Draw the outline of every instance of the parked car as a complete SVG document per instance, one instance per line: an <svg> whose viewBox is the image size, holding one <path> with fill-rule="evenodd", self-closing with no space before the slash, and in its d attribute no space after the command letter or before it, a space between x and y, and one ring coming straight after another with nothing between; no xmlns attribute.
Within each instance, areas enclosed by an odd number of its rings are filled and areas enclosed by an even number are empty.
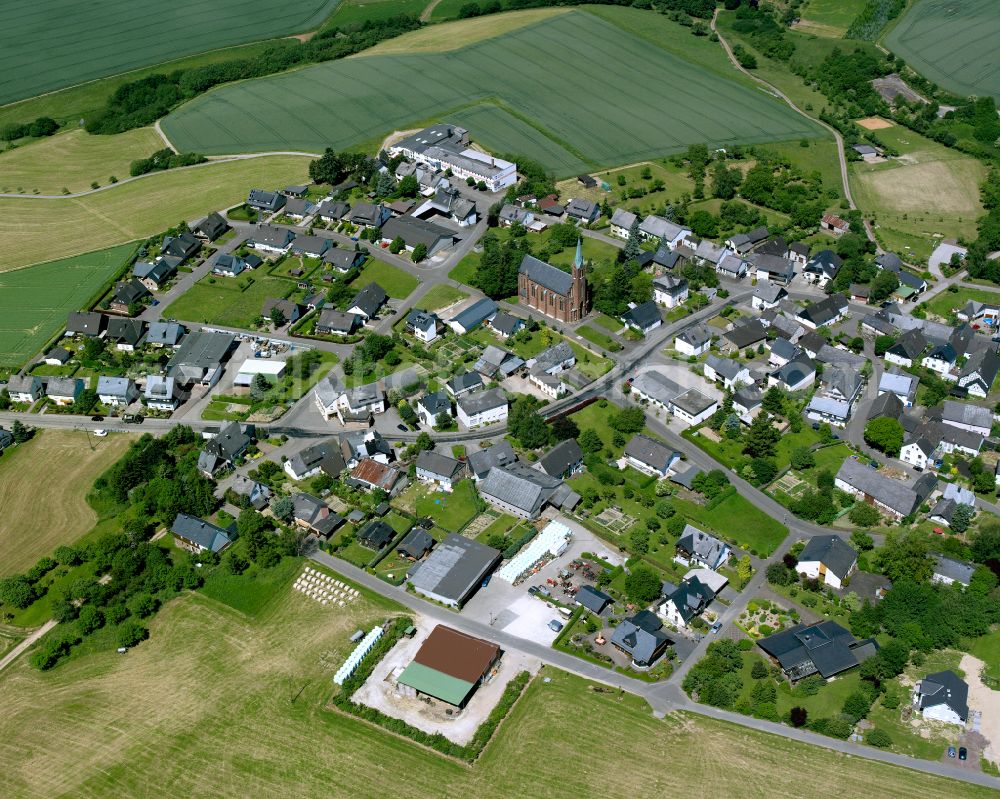
<svg viewBox="0 0 1000 799"><path fill-rule="evenodd" d="M101 415L94 415L91 417L91 421L98 422L104 421L105 417Z"/></svg>
<svg viewBox="0 0 1000 799"><path fill-rule="evenodd" d="M409 428L405 425L403 424L399 424L396 428L402 432L409 432Z"/></svg>
<svg viewBox="0 0 1000 799"><path fill-rule="evenodd" d="M563 628L563 624L559 621L554 619L549 622L547 626L552 630L556 632L560 632Z"/></svg>
<svg viewBox="0 0 1000 799"><path fill-rule="evenodd" d="M98 429L93 431L93 435L97 437L106 437L109 433L103 429Z"/></svg>
<svg viewBox="0 0 1000 799"><path fill-rule="evenodd" d="M528 593L532 595L537 595L539 592L539 587L535 585L533 585L528 588Z"/></svg>
<svg viewBox="0 0 1000 799"><path fill-rule="evenodd" d="M958 759L962 761L967 761L968 753L966 747L960 747L958 751Z"/></svg>
<svg viewBox="0 0 1000 799"><path fill-rule="evenodd" d="M950 746L947 751L947 754L949 758L955 758L956 756L956 749L954 746Z"/></svg>
<svg viewBox="0 0 1000 799"><path fill-rule="evenodd" d="M723 626L721 621L716 621L710 628L712 634L718 634L722 627Z"/></svg>

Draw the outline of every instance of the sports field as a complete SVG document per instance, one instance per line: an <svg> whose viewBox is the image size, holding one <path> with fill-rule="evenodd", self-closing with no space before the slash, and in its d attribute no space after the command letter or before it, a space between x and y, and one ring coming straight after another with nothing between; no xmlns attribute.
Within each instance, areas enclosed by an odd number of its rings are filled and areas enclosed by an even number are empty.
<svg viewBox="0 0 1000 799"><path fill-rule="evenodd" d="M898 149L902 156L880 164L854 163L850 164L850 179L859 207L876 216L877 232L886 247L924 261L935 245L935 234L946 237L958 235L976 237L975 221L983 213L978 187L986 175L986 168L980 161L938 144L899 126L878 131L879 138Z"/></svg>
<svg viewBox="0 0 1000 799"><path fill-rule="evenodd" d="M576 153L593 166L625 164L684 149L692 142L706 142L713 146L812 137L819 129L768 95L726 72L703 68L706 59L717 64L722 52L709 56L698 48L715 46L659 15L607 7L600 16L580 10L548 15L521 27L449 52L364 55L271 77L223 87L182 106L163 121L164 130L177 148L210 154L287 149L315 151L327 146L342 150L372 139L373 134L409 129L432 114L447 119L453 113L496 100L565 151ZM677 54L609 20L619 18L631 25L641 21L635 13L664 32ZM510 126L510 134L498 133L492 145L503 151L518 152L522 132ZM461 37L465 22L454 22L437 30ZM566 166L549 157L547 165L567 175ZM692 49L691 59L679 54Z"/></svg>
<svg viewBox="0 0 1000 799"><path fill-rule="evenodd" d="M134 244L123 244L108 249L96 251L11 272L0 272L0 366L18 368L43 347L45 343L64 326L69 312L79 310L96 295L98 291L124 264L134 251Z"/></svg>
<svg viewBox="0 0 1000 799"><path fill-rule="evenodd" d="M147 157L165 146L153 128L141 128L113 136L93 136L80 129L37 141L0 154L0 193L59 194L65 189L72 193L89 190L93 181L106 186L113 175L120 180L128 178L130 165L133 160Z"/></svg>
<svg viewBox="0 0 1000 799"><path fill-rule="evenodd" d="M0 505L4 510L0 517L0 578L25 569L60 545L73 543L90 530L98 518L85 499L95 479L122 455L131 440L131 436L119 434L97 439L83 431L48 430L37 433L33 439L0 455Z"/></svg>
<svg viewBox="0 0 1000 799"><path fill-rule="evenodd" d="M286 185L305 181L309 158L294 156L272 156L264 158L216 163L159 173L77 199L0 199L0 272L142 238L158 233L182 220L192 221L216 210L240 203L253 187Z"/></svg>
<svg viewBox="0 0 1000 799"><path fill-rule="evenodd" d="M287 0L282 3L248 3L243 0L145 0L139 4L130 0L104 0L98 4L72 0L8 0L4 4L4 24L0 29L0 105L88 81L192 54L283 35L308 31L318 26L335 7L340 0Z"/></svg>
<svg viewBox="0 0 1000 799"><path fill-rule="evenodd" d="M993 0L916 0L886 37L886 45L913 68L947 89L962 95L991 95L1000 100L1000 61L996 59L997 45L1000 40L1000 3Z"/></svg>
<svg viewBox="0 0 1000 799"><path fill-rule="evenodd" d="M451 796L569 799L584 797L713 796L822 798L854 795L859 784L878 799L977 799L993 795L989 791L804 745L691 715L678 714L658 721L637 698L591 691L585 681L548 668L531 684L474 767L463 766L366 723L323 709L333 689L330 678L350 650L349 634L385 619L394 609L384 601L368 598L339 610L321 606L290 589L291 572L269 601L255 603L252 617L196 591L171 602L151 623L151 638L122 657L112 650L79 656L44 674L31 669L24 657L0 674L4 711L0 716L0 789L6 799L49 796L154 796L165 799L319 796L348 799L377 795L405 799ZM219 596L243 606L230 591Z"/></svg>

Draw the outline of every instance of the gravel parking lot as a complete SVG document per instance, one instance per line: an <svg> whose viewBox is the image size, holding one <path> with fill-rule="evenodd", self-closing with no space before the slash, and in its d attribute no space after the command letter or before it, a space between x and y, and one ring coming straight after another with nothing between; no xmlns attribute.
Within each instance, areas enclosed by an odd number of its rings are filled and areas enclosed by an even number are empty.
<svg viewBox="0 0 1000 799"><path fill-rule="evenodd" d="M417 633L411 638L403 638L387 653L364 684L352 695L352 701L367 705L429 733L439 733L456 743L464 745L471 740L476 730L495 706L509 681L520 672L526 670L535 675L541 666L540 662L519 652L503 652L494 676L476 690L464 709L459 709L445 703L428 698L421 699L404 696L397 692L396 678L407 666L437 623L420 615L416 620Z"/></svg>

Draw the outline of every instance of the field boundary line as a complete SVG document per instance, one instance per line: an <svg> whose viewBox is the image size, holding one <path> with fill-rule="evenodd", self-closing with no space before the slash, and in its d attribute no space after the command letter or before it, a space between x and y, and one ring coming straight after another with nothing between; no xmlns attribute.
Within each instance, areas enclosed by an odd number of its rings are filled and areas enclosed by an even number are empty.
<svg viewBox="0 0 1000 799"><path fill-rule="evenodd" d="M17 657L58 624L57 620L50 620L32 633L15 647L6 655L0 661L0 672L13 662Z"/></svg>
<svg viewBox="0 0 1000 799"><path fill-rule="evenodd" d="M143 179L165 174L207 167L217 164L237 161L280 156L319 158L322 154L297 151L270 151L264 152L213 156L209 156L207 161L197 164L166 170L159 170L121 180L116 183L109 184L81 192L66 194L36 194L0 193L0 199L57 200L67 200L78 199L109 190ZM164 135L164 142L168 141Z"/></svg>

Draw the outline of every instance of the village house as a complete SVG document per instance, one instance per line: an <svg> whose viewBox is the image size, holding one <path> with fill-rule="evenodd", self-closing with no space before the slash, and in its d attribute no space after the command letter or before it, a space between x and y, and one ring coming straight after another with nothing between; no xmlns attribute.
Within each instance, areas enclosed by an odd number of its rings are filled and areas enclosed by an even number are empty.
<svg viewBox="0 0 1000 799"><path fill-rule="evenodd" d="M689 239L693 235L691 230L656 215L648 215L640 225L640 235L644 241L654 240L663 242L672 250Z"/></svg>
<svg viewBox="0 0 1000 799"><path fill-rule="evenodd" d="M139 398L139 393L134 382L127 378L119 377L99 376L96 391L100 402L105 405L111 407L128 406Z"/></svg>
<svg viewBox="0 0 1000 799"><path fill-rule="evenodd" d="M505 512L519 518L532 520L538 517L543 507L552 501L557 489L564 485L561 479L552 477L520 463L516 462L505 465L493 467L479 485L480 496L486 501Z"/></svg>
<svg viewBox="0 0 1000 799"><path fill-rule="evenodd" d="M549 476L568 479L583 469L583 451L575 440L569 439L557 444L537 461L536 467Z"/></svg>
<svg viewBox="0 0 1000 799"><path fill-rule="evenodd" d="M220 238L229 230L229 226L225 219L217 212L212 212L203 220L196 225L194 229L195 235L206 242L213 242Z"/></svg>
<svg viewBox="0 0 1000 799"><path fill-rule="evenodd" d="M917 682L914 688L912 700L914 710L919 711L924 718L964 727L968 719L969 712L968 699L968 684L949 669L929 674Z"/></svg>
<svg viewBox="0 0 1000 799"><path fill-rule="evenodd" d="M828 586L837 589L843 588L856 567L858 554L837 535L818 535L809 539L805 547L799 555L796 571L805 578L816 579Z"/></svg>
<svg viewBox="0 0 1000 799"><path fill-rule="evenodd" d="M1000 357L991 349L984 349L970 356L958 375L957 383L958 387L965 390L968 395L986 400L1000 371Z"/></svg>
<svg viewBox="0 0 1000 799"><path fill-rule="evenodd" d="M755 285L751 304L754 309L760 311L765 311L777 307L788 295L787 289L775 283L767 282L762 282Z"/></svg>
<svg viewBox="0 0 1000 799"><path fill-rule="evenodd" d="M434 428L438 426L438 418L441 414L445 414L449 421L454 418L451 400L448 394L443 391L438 391L426 394L416 402L416 408L417 416L424 425Z"/></svg>
<svg viewBox="0 0 1000 799"><path fill-rule="evenodd" d="M842 235L850 230L850 224L845 220L835 215L827 214L821 218L821 228L829 231L833 233L837 236Z"/></svg>
<svg viewBox="0 0 1000 799"><path fill-rule="evenodd" d="M151 375L147 378L144 390L145 405L150 409L172 412L182 403L183 397L180 387L172 377L160 375Z"/></svg>
<svg viewBox="0 0 1000 799"><path fill-rule="evenodd" d="M107 341L115 346L118 351L133 352L143 341L146 335L146 323L139 319L127 318L109 318L107 328Z"/></svg>
<svg viewBox="0 0 1000 799"><path fill-rule="evenodd" d="M812 361L800 354L773 372L768 374L768 386L778 386L789 392L793 392L805 389L814 383L816 375L816 368Z"/></svg>
<svg viewBox="0 0 1000 799"><path fill-rule="evenodd" d="M86 383L81 378L65 377L49 377L46 383L46 396L56 405L63 406L72 405L86 388Z"/></svg>
<svg viewBox="0 0 1000 799"><path fill-rule="evenodd" d="M347 312L358 316L366 323L375 318L382 307L388 300L388 295L379 284L372 282L363 288L350 303Z"/></svg>
<svg viewBox="0 0 1000 799"><path fill-rule="evenodd" d="M412 216L402 216L389 219L382 227L381 239L384 244L390 244L397 238L403 242L405 251L412 253L418 244L423 244L426 249L427 257L432 257L439 252L452 246L455 241L455 236L452 231L432 222Z"/></svg>
<svg viewBox="0 0 1000 799"><path fill-rule="evenodd" d="M398 469L370 458L366 458L358 463L350 472L345 482L349 485L369 491L379 489L393 496L406 485L406 479L403 473Z"/></svg>
<svg viewBox="0 0 1000 799"><path fill-rule="evenodd" d="M155 263L136 262L133 266L132 276L139 281L149 292L160 290L168 280L176 274L176 267L169 263L161 260Z"/></svg>
<svg viewBox="0 0 1000 799"><path fill-rule="evenodd" d="M217 554L222 552L231 545L235 525L230 529L225 529L196 517L181 512L176 517L171 526L171 533L176 544L183 549L196 553L207 551Z"/></svg>
<svg viewBox="0 0 1000 799"><path fill-rule="evenodd" d="M785 257L763 253L755 253L748 258L755 268L755 276L757 280L771 282L786 286L790 284L795 274L794 263Z"/></svg>
<svg viewBox="0 0 1000 799"><path fill-rule="evenodd" d="M688 357L697 357L708 351L711 345L712 333L707 326L700 322L687 327L674 337L674 349Z"/></svg>
<svg viewBox="0 0 1000 799"><path fill-rule="evenodd" d="M663 322L657 304L653 299L640 304L630 303L629 309L620 318L625 325L644 335L659 327Z"/></svg>
<svg viewBox="0 0 1000 799"><path fill-rule="evenodd" d="M837 276L843 263L842 258L831 250L824 249L814 255L804 266L802 272L804 280L819 286L824 287Z"/></svg>
<svg viewBox="0 0 1000 799"><path fill-rule="evenodd" d="M482 377L478 372L463 371L457 373L449 380L445 384L445 388L451 396L457 398L469 393L480 389L484 387L484 382Z"/></svg>
<svg viewBox="0 0 1000 799"><path fill-rule="evenodd" d="M217 433L206 441L199 454L198 467L206 476L211 477L224 468L233 468L238 464L252 444L255 436L255 427L251 424L242 424L237 421L231 421L224 424Z"/></svg>
<svg viewBox="0 0 1000 799"><path fill-rule="evenodd" d="M688 280L670 275L664 275L653 279L653 299L655 303L671 308L677 307L688 299L689 295Z"/></svg>
<svg viewBox="0 0 1000 799"><path fill-rule="evenodd" d="M835 476L835 486L865 501L898 520L913 513L930 494L936 483L936 478L930 474L926 474L910 484L905 483L888 477L851 458L846 458Z"/></svg>
<svg viewBox="0 0 1000 799"><path fill-rule="evenodd" d="M848 301L844 295L835 293L828 296L822 300L811 304L798 313L796 318L798 322L810 329L814 330L820 327L834 324L847 316L849 308Z"/></svg>
<svg viewBox="0 0 1000 799"><path fill-rule="evenodd" d="M904 408L911 407L914 403L920 379L913 375L893 370L886 370L881 376L878 388L878 395L891 394L895 395Z"/></svg>
<svg viewBox="0 0 1000 799"><path fill-rule="evenodd" d="M738 354L749 349L754 349L760 345L766 343L767 337L767 330L759 319L753 319L724 333L720 341L720 349L727 354Z"/></svg>
<svg viewBox="0 0 1000 799"><path fill-rule="evenodd" d="M762 226L754 229L746 233L735 234L725 241L727 247L742 255L747 255L754 247L768 239L769 232L766 226Z"/></svg>
<svg viewBox="0 0 1000 799"><path fill-rule="evenodd" d="M444 330L444 324L435 313L419 309L412 309L406 317L406 331L422 342L429 343L435 340Z"/></svg>
<svg viewBox="0 0 1000 799"><path fill-rule="evenodd" d="M620 208L616 208L610 220L610 234L623 240L628 238L633 224L638 220L637 215Z"/></svg>
<svg viewBox="0 0 1000 799"><path fill-rule="evenodd" d="M14 374L10 377L6 387L11 401L15 403L31 404L41 398L45 391L41 380L38 376L26 375L22 376Z"/></svg>
<svg viewBox="0 0 1000 799"><path fill-rule="evenodd" d="M247 261L241 256L228 253L220 253L216 258L213 264L213 274L224 277L237 277L249 268Z"/></svg>
<svg viewBox="0 0 1000 799"><path fill-rule="evenodd" d="M631 381L629 393L640 401L645 401L668 412L670 403L681 391L679 386L661 373L651 369L640 374Z"/></svg>
<svg viewBox="0 0 1000 799"><path fill-rule="evenodd" d="M456 403L458 421L467 429L471 429L485 425L505 421L508 413L508 400L502 389L495 388L490 390L474 393L464 394L458 397Z"/></svg>
<svg viewBox="0 0 1000 799"><path fill-rule="evenodd" d="M516 334L525 327L525 321L518 317L512 315L503 311L498 311L488 323L489 328L503 341Z"/></svg>
<svg viewBox="0 0 1000 799"><path fill-rule="evenodd" d="M700 566L715 571L726 563L730 553L730 547L724 542L687 523L675 546L675 560L687 566Z"/></svg>
<svg viewBox="0 0 1000 799"><path fill-rule="evenodd" d="M644 669L650 667L662 656L670 642L669 638L662 630L662 621L653 613L647 610L643 610L630 617L624 618L615 628L611 638L611 643L614 648L631 658L634 667Z"/></svg>
<svg viewBox="0 0 1000 799"><path fill-rule="evenodd" d="M328 239L319 236L311 235L298 235L292 243L290 249L291 253L308 257L317 258L321 258L331 246L332 242Z"/></svg>
<svg viewBox="0 0 1000 799"><path fill-rule="evenodd" d="M734 389L742 385L748 385L753 383L749 368L737 360L722 358L713 354L708 354L704 364L704 376L708 381L721 383L726 390Z"/></svg>
<svg viewBox="0 0 1000 799"><path fill-rule="evenodd" d="M429 484L442 491L451 492L455 483L462 477L465 470L464 464L458 460L430 450L422 450L419 454L416 461L416 477L422 482Z"/></svg>
<svg viewBox="0 0 1000 799"><path fill-rule="evenodd" d="M334 512L320 499L311 495L300 492L292 495L293 509L292 517L297 526L307 530L326 541L346 521L342 516Z"/></svg>
<svg viewBox="0 0 1000 799"><path fill-rule="evenodd" d="M878 644L872 639L858 640L847 630L835 622L827 620L808 625L798 624L772 635L758 640L757 644L781 669L790 682L794 683L815 673L826 680L857 666L878 652Z"/></svg>
<svg viewBox="0 0 1000 799"><path fill-rule="evenodd" d="M351 336L363 322L358 314L341 312L332 307L324 307L320 311L315 324L314 330L317 334L325 335Z"/></svg>
<svg viewBox="0 0 1000 799"><path fill-rule="evenodd" d="M322 257L324 263L330 265L338 272L342 274L347 274L351 269L360 268L367 258L367 254L361 250L350 250L332 246L325 250Z"/></svg>
<svg viewBox="0 0 1000 799"><path fill-rule="evenodd" d="M990 435L993 423L993 414L989 408L945 399L942 405L940 419L945 424L963 430L978 434L985 437Z"/></svg>
<svg viewBox="0 0 1000 799"><path fill-rule="evenodd" d="M253 232L247 242L247 246L260 251L278 254L282 254L287 252L296 238L296 234L289 229L268 225L259 225Z"/></svg>
<svg viewBox="0 0 1000 799"><path fill-rule="evenodd" d="M663 603L659 606L658 613L666 622L679 629L687 629L690 623L704 612L727 582L725 578L713 571L706 569L698 569L689 573L677 588L670 592Z"/></svg>
<svg viewBox="0 0 1000 799"><path fill-rule="evenodd" d="M529 382L551 398L556 399L568 392L569 388L560 376L575 365L576 361L575 353L566 341L562 341L541 352L535 359L530 359L527 363Z"/></svg>
<svg viewBox="0 0 1000 799"><path fill-rule="evenodd" d="M446 323L458 334L463 335L494 318L498 311L498 307L495 301L484 296L461 311Z"/></svg>
<svg viewBox="0 0 1000 799"><path fill-rule="evenodd" d="M660 479L666 478L671 470L680 460L680 454L660 442L641 434L636 434L626 445L623 455L624 462L643 473L654 476Z"/></svg>
<svg viewBox="0 0 1000 799"><path fill-rule="evenodd" d="M268 213L273 213L284 207L286 201L286 197L277 191L270 191L259 189L251 189L247 201L247 205L251 208L258 211Z"/></svg>
<svg viewBox="0 0 1000 799"><path fill-rule="evenodd" d="M129 280L117 282L114 287L113 293L108 306L110 312L125 315L132 315L133 311L137 308L143 299L149 296L150 292L142 282L135 278Z"/></svg>

